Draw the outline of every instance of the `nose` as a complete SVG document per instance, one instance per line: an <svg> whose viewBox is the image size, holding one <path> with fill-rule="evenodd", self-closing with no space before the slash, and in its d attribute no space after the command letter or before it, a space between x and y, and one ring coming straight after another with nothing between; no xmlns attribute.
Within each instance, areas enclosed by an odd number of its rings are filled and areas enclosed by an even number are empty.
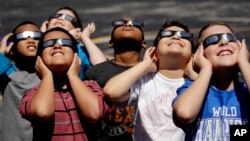
<svg viewBox="0 0 250 141"><path fill-rule="evenodd" d="M132 22L133 21L128 21L124 24L125 28L127 26L131 27L133 25Z"/></svg>
<svg viewBox="0 0 250 141"><path fill-rule="evenodd" d="M172 37L172 39L178 39L179 41L180 37L175 33Z"/></svg>
<svg viewBox="0 0 250 141"><path fill-rule="evenodd" d="M228 44L228 41L222 38L219 42L219 46L224 46Z"/></svg>
<svg viewBox="0 0 250 141"><path fill-rule="evenodd" d="M30 37L28 37L27 40L29 42L34 42L34 39Z"/></svg>
<svg viewBox="0 0 250 141"><path fill-rule="evenodd" d="M53 46L53 48L61 48L61 45L59 43L55 43Z"/></svg>

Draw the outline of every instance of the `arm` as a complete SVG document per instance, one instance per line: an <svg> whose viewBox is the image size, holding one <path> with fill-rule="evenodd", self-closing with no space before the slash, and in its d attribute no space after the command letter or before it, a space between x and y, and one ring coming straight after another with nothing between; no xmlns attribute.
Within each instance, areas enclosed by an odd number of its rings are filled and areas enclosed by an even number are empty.
<svg viewBox="0 0 250 141"><path fill-rule="evenodd" d="M99 119L100 115L99 106L99 97L85 85L79 77L78 74L80 70L81 61L77 55L75 53L73 62L67 73L67 74L71 88L73 92L73 94L76 100L76 104L78 105L79 109L83 116L89 120L90 122L94 122Z"/></svg>
<svg viewBox="0 0 250 141"><path fill-rule="evenodd" d="M40 56L38 56L35 67L38 75L41 79L41 82L38 89L36 93L31 100L30 104L28 108L29 113L31 116L31 117L39 119L43 121L47 121L52 119L54 115L55 107L54 89L54 85L52 73L44 64Z"/></svg>
<svg viewBox="0 0 250 141"><path fill-rule="evenodd" d="M0 75L2 75L6 73L12 69L13 71L15 67L11 64L11 62L4 56L8 54L9 54L10 51L13 46L13 42L8 45L7 46L7 41L12 34L13 33L10 33L6 35L1 42L0 47L0 63L1 61L0 65L1 63L0 70ZM8 73L7 75L9 75Z"/></svg>
<svg viewBox="0 0 250 141"><path fill-rule="evenodd" d="M107 59L103 53L93 42L90 38L90 35L95 32L95 24L93 23L91 23L87 25L83 30L81 36L81 40L84 44L88 52L90 59L91 64L94 65L98 64L107 60Z"/></svg>
<svg viewBox="0 0 250 141"><path fill-rule="evenodd" d="M185 123L189 123L194 121L199 112L204 100L206 93L212 74L212 68L211 64L203 55L203 48L201 45L195 54L194 59L196 65L200 67L200 71L197 77L190 87L183 92L178 98L173 105L173 110L176 116L181 122Z"/></svg>
<svg viewBox="0 0 250 141"><path fill-rule="evenodd" d="M110 99L115 102L119 102L126 101L129 97L129 90L134 83L141 77L145 74L149 72L155 72L157 69L155 62L158 60L154 54L155 48L149 48L145 53L144 60L133 67L111 78L107 83L104 88L104 90L105 96L106 96Z"/></svg>
<svg viewBox="0 0 250 141"><path fill-rule="evenodd" d="M249 59L250 57L249 52L246 46L245 40L242 40L241 44L238 40L238 43L240 47L240 51L238 57L238 65L245 81L248 88L249 93L250 91L250 71L249 73L250 67Z"/></svg>

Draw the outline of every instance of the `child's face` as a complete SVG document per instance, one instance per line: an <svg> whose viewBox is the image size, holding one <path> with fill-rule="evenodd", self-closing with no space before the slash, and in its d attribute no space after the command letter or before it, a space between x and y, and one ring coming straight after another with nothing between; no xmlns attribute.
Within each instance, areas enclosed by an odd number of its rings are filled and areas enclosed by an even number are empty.
<svg viewBox="0 0 250 141"><path fill-rule="evenodd" d="M37 53L37 49L39 40L38 39L34 39L29 37L30 38L20 40L18 41L16 50L21 56L30 57L35 57ZM21 32L27 31L40 32L39 28L36 26L32 24L25 24L27 25L23 25L17 28L16 33L23 33Z"/></svg>
<svg viewBox="0 0 250 141"><path fill-rule="evenodd" d="M49 29L56 27L60 27L63 28L68 31L69 31L75 28L73 24L68 20L64 19L63 16L67 15L71 17L76 19L76 18L73 12L69 10L65 9L61 9L63 10L59 10L59 11L55 13L59 14L63 14L63 15L57 18L54 18L50 19L48 26L48 30Z"/></svg>
<svg viewBox="0 0 250 141"><path fill-rule="evenodd" d="M225 40L224 37L217 41L219 42L214 42L214 43L209 45L206 47L204 47L204 55L212 64L214 68L228 67L236 65L238 56L239 50L240 49L238 43L234 41L229 41ZM225 26L221 25L215 25L208 28L203 32L201 37L201 41L204 41L208 37L215 34L220 35L222 33L230 33L226 35L233 35L232 31ZM219 35L218 37L216 38L220 37ZM230 39L232 40L234 38Z"/></svg>
<svg viewBox="0 0 250 141"><path fill-rule="evenodd" d="M114 40L127 39L134 39L139 42L142 42L143 40L143 34L141 30L137 27L132 25L132 24L129 23L131 22L128 22L123 25L117 27L116 26L114 31L113 34ZM123 18L122 20L126 21L130 21L134 19L130 18L126 17L128 18Z"/></svg>
<svg viewBox="0 0 250 141"><path fill-rule="evenodd" d="M54 72L63 72L67 71L71 64L72 64L74 53L70 46L68 45L61 45L57 42L54 43L56 44L47 47L43 50L42 55L42 59L47 67ZM45 42L52 39L64 39L72 41L68 35L61 31L52 31L44 36L43 42ZM54 40L57 41L59 40Z"/></svg>
<svg viewBox="0 0 250 141"><path fill-rule="evenodd" d="M181 56L186 58L186 62L188 62L191 56L192 52L192 47L191 43L188 39L182 38L174 34L173 36L169 37L162 37L159 42L157 47L157 51L156 52L160 60L161 56ZM166 28L165 31L184 31L184 29L180 28L182 27L173 26Z"/></svg>

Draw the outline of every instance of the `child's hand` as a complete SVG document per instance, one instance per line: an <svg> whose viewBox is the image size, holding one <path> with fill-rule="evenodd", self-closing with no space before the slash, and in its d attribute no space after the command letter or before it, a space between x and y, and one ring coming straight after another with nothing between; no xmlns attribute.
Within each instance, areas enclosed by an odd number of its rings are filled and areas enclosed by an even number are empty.
<svg viewBox="0 0 250 141"><path fill-rule="evenodd" d="M249 52L246 45L245 40L244 38L242 41L243 42L237 41L237 42L239 45L240 49L237 62L239 64L243 62L248 62L249 64L249 61L250 57Z"/></svg>
<svg viewBox="0 0 250 141"><path fill-rule="evenodd" d="M157 67L156 63L158 59L157 58L155 52L156 48L155 47L151 47L147 49L144 55L143 62L145 62L147 64L147 68L148 72L153 72L157 71Z"/></svg>
<svg viewBox="0 0 250 141"><path fill-rule="evenodd" d="M81 33L81 28L75 28L69 31L69 32L75 39L75 40L79 42L80 41Z"/></svg>
<svg viewBox="0 0 250 141"><path fill-rule="evenodd" d="M195 57L192 56L184 71L185 75L187 75L190 79L195 80L195 79L198 75L194 68L193 63L193 58Z"/></svg>
<svg viewBox="0 0 250 141"><path fill-rule="evenodd" d="M70 76L78 76L80 71L81 65L81 60L78 56L76 52L74 55L74 58L70 67L68 70L67 75Z"/></svg>
<svg viewBox="0 0 250 141"><path fill-rule="evenodd" d="M91 35L92 34L95 32L96 28L94 23L92 21L91 23L87 23L89 24L83 29L81 36L81 38L87 38L85 37L89 38Z"/></svg>
<svg viewBox="0 0 250 141"><path fill-rule="evenodd" d="M4 37L1 42L0 45L0 52L5 55L9 54L10 51L13 46L13 42L12 42L8 45L7 46L7 42L10 37L11 36L14 34L10 33L5 36Z"/></svg>
<svg viewBox="0 0 250 141"><path fill-rule="evenodd" d="M206 68L207 69L212 69L212 65L208 59L207 61L207 59L204 55L204 49L202 43L198 48L194 56L193 61L193 66L196 67L201 70Z"/></svg>
<svg viewBox="0 0 250 141"><path fill-rule="evenodd" d="M51 75L52 77L52 73L43 62L40 56L38 56L36 61L35 66L36 72L39 78L41 79L47 75Z"/></svg>
<svg viewBox="0 0 250 141"><path fill-rule="evenodd" d="M47 20L43 22L41 27L40 28L41 32L43 32L47 31L48 27L48 23L49 23Z"/></svg>

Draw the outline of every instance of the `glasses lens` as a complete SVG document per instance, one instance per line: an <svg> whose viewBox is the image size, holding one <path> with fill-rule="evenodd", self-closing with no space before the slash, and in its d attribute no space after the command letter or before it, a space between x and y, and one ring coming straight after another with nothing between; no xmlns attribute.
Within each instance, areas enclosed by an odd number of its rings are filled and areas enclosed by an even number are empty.
<svg viewBox="0 0 250 141"><path fill-rule="evenodd" d="M208 37L203 41L203 45L205 48L209 46L210 45L216 44L222 39L226 40L224 41L232 42L236 42L236 38L233 34L227 33L222 33L220 34L215 34Z"/></svg>
<svg viewBox="0 0 250 141"><path fill-rule="evenodd" d="M169 30L161 32L161 37L171 37L175 35L176 35L181 38L184 39L188 39L189 40L193 38L193 34L188 32L182 31L172 31Z"/></svg>
<svg viewBox="0 0 250 141"><path fill-rule="evenodd" d="M113 21L112 24L112 26L116 26L114 27L118 26L122 26L126 23L125 22L124 20L116 20L118 21Z"/></svg>
<svg viewBox="0 0 250 141"><path fill-rule="evenodd" d="M144 27L144 23L140 21L134 20L132 20L132 25L135 26L140 27Z"/></svg>
<svg viewBox="0 0 250 141"><path fill-rule="evenodd" d="M43 46L44 48L48 47L52 47L53 46L57 43L61 45L62 46L72 46L72 41L69 39L63 39L59 38L61 39L51 39L43 42Z"/></svg>
<svg viewBox="0 0 250 141"><path fill-rule="evenodd" d="M237 39L236 38L233 34L225 33L226 34L222 34L221 37L223 39L229 42L236 42Z"/></svg>
<svg viewBox="0 0 250 141"><path fill-rule="evenodd" d="M161 33L161 37L170 37L174 35L174 32L172 31L162 31Z"/></svg>
<svg viewBox="0 0 250 141"><path fill-rule="evenodd" d="M112 26L116 26L114 27L118 26L122 26L126 24L127 24L138 27L143 27L144 25L144 23L140 21L136 20L128 20L130 21L122 20L119 20L112 22Z"/></svg>
<svg viewBox="0 0 250 141"><path fill-rule="evenodd" d="M36 40L39 40L41 38L42 34L41 32L26 31L21 33L16 34L16 39L19 40L30 38L32 38Z"/></svg>

